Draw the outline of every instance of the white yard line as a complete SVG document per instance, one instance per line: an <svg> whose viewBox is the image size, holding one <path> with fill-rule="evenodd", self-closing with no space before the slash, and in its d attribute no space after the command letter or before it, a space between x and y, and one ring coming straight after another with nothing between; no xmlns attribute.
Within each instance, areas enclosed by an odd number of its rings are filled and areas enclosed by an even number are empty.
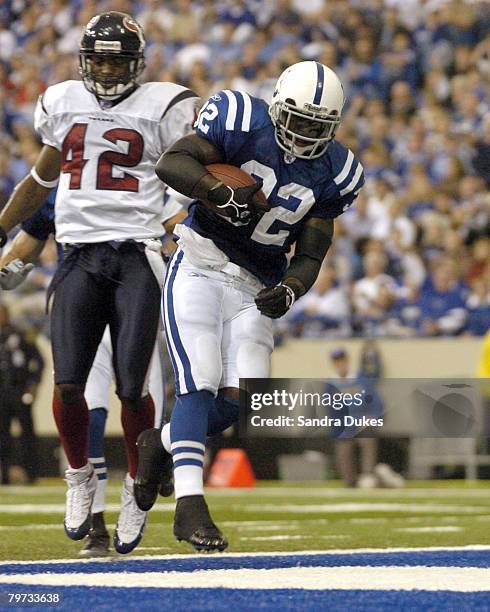
<svg viewBox="0 0 490 612"><path fill-rule="evenodd" d="M371 512L397 512L424 513L429 512L445 514L449 512L463 514L482 513L487 509L483 506L451 505L427 503L393 503L363 502L359 503L353 502L347 502L345 503L301 504L250 504L246 503L240 504L232 504L231 509L237 511L258 513L265 512L290 513L314 513Z"/></svg>
<svg viewBox="0 0 490 612"><path fill-rule="evenodd" d="M0 504L0 513L11 514L64 514L65 510L65 504L54 504ZM174 512L175 508L175 503L162 504L164 503L155 505L156 511ZM119 512L120 508L120 503L112 503L106 505L105 511L109 512Z"/></svg>
<svg viewBox="0 0 490 612"><path fill-rule="evenodd" d="M444 533L457 532L464 531L464 528L455 526L448 525L446 526L437 526L413 527L399 528L395 528L395 531L399 532L414 533L432 533L437 532Z"/></svg>
<svg viewBox="0 0 490 612"><path fill-rule="evenodd" d="M240 537L240 541L274 541L287 540L314 539L325 539L329 540L334 539L338 540L341 539L349 539L352 537L348 535L342 535L338 534L332 535L320 535L322 536L314 535L294 535L280 534L282 535L260 536L248 536Z"/></svg>
<svg viewBox="0 0 490 612"><path fill-rule="evenodd" d="M313 497L342 498L372 496L389 497L420 497L424 498L439 497L471 497L487 499L490 505L490 487L478 488L467 488L463 487L453 488L404 488L386 489L382 488L374 489L356 489L337 487L289 487L258 487L250 489L228 488L224 489L212 488L206 488L206 495L220 497L239 496L242 491L246 491L247 496L294 497Z"/></svg>
<svg viewBox="0 0 490 612"><path fill-rule="evenodd" d="M322 487L310 487L306 486L302 487L281 486L277 487L233 488L222 488L206 487L206 494L212 497L222 497L239 496L246 491L246 496L295 497L327 497L327 498L376 496L389 497L424 497L428 498L435 497L471 497L487 499L490 504L490 486L477 488L460 486L447 488L439 487L432 488L416 487L409 487L394 489L382 489L368 490L326 486ZM1 491L6 495L26 495L39 496L56 494L61 497L65 496L66 489L63 485L55 486L24 486L10 485ZM112 480L115 484L110 485L107 489L107 495L119 496L121 487L118 480Z"/></svg>
<svg viewBox="0 0 490 612"><path fill-rule="evenodd" d="M428 567L422 566L400 567L385 566L379 567L350 566L346 567L301 567L268 569L200 570L188 572L106 573L79 573L16 575L0 576L0 584L18 583L28 585L142 588L231 588L262 590L294 588L312 590L346 589L379 590L412 590L472 592L487 591L490 587L490 569L466 567Z"/></svg>

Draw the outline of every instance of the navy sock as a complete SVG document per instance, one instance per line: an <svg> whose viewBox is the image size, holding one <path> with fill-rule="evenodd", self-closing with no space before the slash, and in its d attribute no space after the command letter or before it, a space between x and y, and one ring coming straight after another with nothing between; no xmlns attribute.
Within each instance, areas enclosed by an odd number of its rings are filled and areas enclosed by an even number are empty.
<svg viewBox="0 0 490 612"><path fill-rule="evenodd" d="M208 416L213 407L215 401L212 393L205 391L198 391L179 396L173 409L170 427L171 448L174 466L175 492L176 498L192 495L203 495L203 467L206 437L208 426Z"/></svg>
<svg viewBox="0 0 490 612"><path fill-rule="evenodd" d="M216 398L213 406L209 413L207 436L213 436L222 432L239 420L239 401L232 399L219 394Z"/></svg>

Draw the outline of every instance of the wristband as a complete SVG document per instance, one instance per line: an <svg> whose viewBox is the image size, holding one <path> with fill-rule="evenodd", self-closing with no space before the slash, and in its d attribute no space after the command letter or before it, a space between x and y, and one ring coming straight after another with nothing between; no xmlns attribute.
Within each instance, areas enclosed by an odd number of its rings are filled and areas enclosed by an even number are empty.
<svg viewBox="0 0 490 612"><path fill-rule="evenodd" d="M225 185L221 182L218 182L213 188L208 191L207 199L214 204L224 206L228 204L233 200L234 192L230 187Z"/></svg>
<svg viewBox="0 0 490 612"><path fill-rule="evenodd" d="M35 168L36 167L32 167L30 173L30 174L35 181L41 186L45 188L51 189L57 186L59 181L59 178L54 179L56 180L51 181L47 181L41 178L38 174Z"/></svg>

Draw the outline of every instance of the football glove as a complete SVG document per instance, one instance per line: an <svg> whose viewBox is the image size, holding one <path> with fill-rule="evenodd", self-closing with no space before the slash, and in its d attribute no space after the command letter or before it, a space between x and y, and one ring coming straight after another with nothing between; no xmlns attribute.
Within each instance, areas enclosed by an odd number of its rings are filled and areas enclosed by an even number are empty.
<svg viewBox="0 0 490 612"><path fill-rule="evenodd" d="M11 290L19 286L25 279L30 271L33 269L34 265L31 263L24 264L20 259L14 259L4 267L0 269L0 289L7 290Z"/></svg>
<svg viewBox="0 0 490 612"><path fill-rule="evenodd" d="M282 317L292 306L296 298L295 293L291 287L286 284L281 283L275 286L262 289L257 295L255 299L255 302L259 311L266 316L274 319Z"/></svg>
<svg viewBox="0 0 490 612"><path fill-rule="evenodd" d="M228 218L234 223L238 223L246 225L270 209L270 205L262 203L255 194L261 189L261 184L255 182L255 184L233 189L223 184L219 185L208 192L208 200L215 205L218 213Z"/></svg>

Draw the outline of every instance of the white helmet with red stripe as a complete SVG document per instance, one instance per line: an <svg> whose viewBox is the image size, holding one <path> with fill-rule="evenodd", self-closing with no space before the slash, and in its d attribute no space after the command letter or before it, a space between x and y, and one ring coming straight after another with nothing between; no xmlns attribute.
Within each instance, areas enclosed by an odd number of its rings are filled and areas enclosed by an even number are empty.
<svg viewBox="0 0 490 612"><path fill-rule="evenodd" d="M336 130L341 120L341 115L345 100L342 84L335 72L326 66L316 61L303 61L295 64L287 68L278 79L269 109L269 113L275 128L276 141L281 148L292 156L304 159L314 159L320 157L326 150L330 141L334 138Z"/></svg>

